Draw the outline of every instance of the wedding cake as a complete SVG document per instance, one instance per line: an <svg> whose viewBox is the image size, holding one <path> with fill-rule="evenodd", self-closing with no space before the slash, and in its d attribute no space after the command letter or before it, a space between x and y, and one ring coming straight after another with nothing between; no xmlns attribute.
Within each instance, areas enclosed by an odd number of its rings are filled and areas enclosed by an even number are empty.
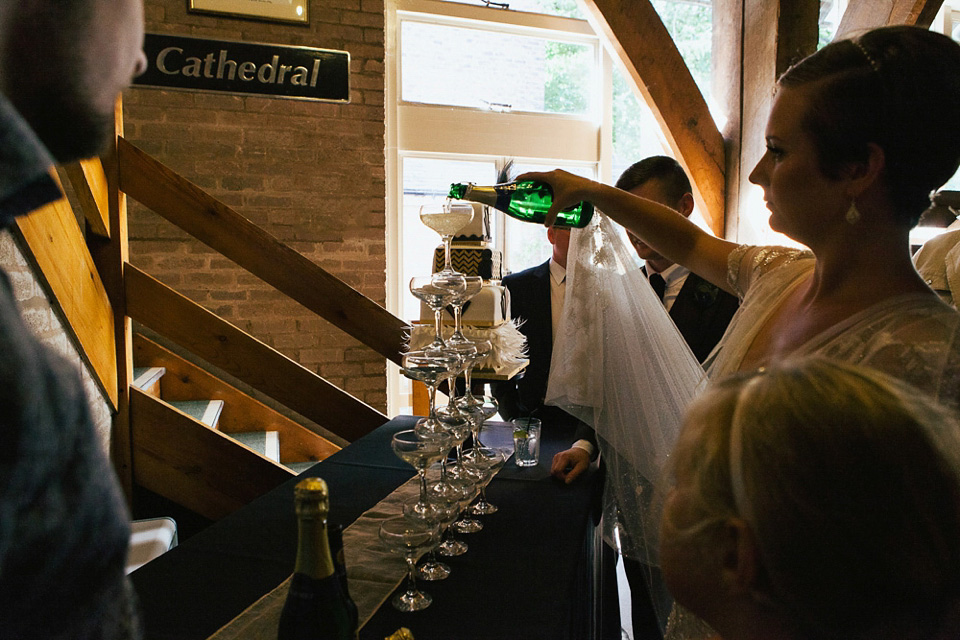
<svg viewBox="0 0 960 640"><path fill-rule="evenodd" d="M489 210L486 206L474 203L474 216L472 221L454 237L451 246L451 263L453 269L468 276L480 276L485 281L482 290L464 305L462 312L462 322L465 326L495 328L510 320L510 310L509 291L499 283L502 278L502 252L493 248ZM435 250L433 272L441 271L444 264L444 250L442 244ZM421 302L420 311L420 323L430 323L434 322L434 313L427 305ZM443 322L449 326L455 323L450 309L444 311Z"/></svg>
<svg viewBox="0 0 960 640"><path fill-rule="evenodd" d="M503 273L502 252L492 247L491 214L486 206L474 203L474 216L472 221L455 236L451 244L451 262L453 269L468 276L480 276L484 281L481 291L464 304L461 314L462 333L470 340L489 340L493 348L489 357L478 363L477 372L481 377L498 378L510 378L527 364L525 356L525 339L511 320L509 291L500 283ZM411 348L422 348L433 338L434 311L421 301L419 322L414 326L410 337ZM434 252L433 273L442 270L445 258L442 244ZM443 310L442 323L451 328L455 323L451 308Z"/></svg>

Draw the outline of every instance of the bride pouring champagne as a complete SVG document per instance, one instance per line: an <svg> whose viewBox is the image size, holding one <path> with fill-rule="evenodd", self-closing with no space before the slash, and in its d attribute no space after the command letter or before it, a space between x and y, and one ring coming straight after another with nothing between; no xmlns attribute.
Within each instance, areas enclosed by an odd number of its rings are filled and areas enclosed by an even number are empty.
<svg viewBox="0 0 960 640"><path fill-rule="evenodd" d="M810 249L744 246L710 235L666 206L559 170L517 176L550 184L554 199L546 224L563 208L587 200L658 252L742 299L741 308L705 365L710 378L767 367L791 357L813 354L878 370L905 381L956 413L960 403L960 314L941 302L917 274L911 261L909 232L927 205L929 193L951 178L960 164L960 45L944 36L914 27L886 27L833 43L793 66L781 78L766 130L767 150L749 177L764 190L771 226ZM556 379L551 378L547 398L595 426L607 464L616 459L615 492L624 528L653 566L657 565L655 529L647 510L664 461L674 445L683 408L700 389L697 364L657 304L632 305L630 299L644 296L642 285L635 288L626 261L603 239L613 233L603 221L574 236L575 265L567 296L571 299L558 332ZM701 638L704 629L681 625L667 632L671 638Z"/></svg>

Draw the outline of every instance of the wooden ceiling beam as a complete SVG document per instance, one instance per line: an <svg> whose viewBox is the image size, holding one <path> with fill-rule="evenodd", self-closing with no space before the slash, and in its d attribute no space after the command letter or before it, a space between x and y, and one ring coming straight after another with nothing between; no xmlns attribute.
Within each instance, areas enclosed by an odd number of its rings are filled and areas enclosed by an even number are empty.
<svg viewBox="0 0 960 640"><path fill-rule="evenodd" d="M887 25L913 25L928 28L943 4L943 0L852 0L845 11L834 39L840 39L851 36L861 31Z"/></svg>
<svg viewBox="0 0 960 640"><path fill-rule="evenodd" d="M698 205L706 221L715 234L722 236L724 232L725 204L725 154L724 141L695 82L672 39L649 0L584 0L589 18L596 32L604 39L609 51L621 61L660 124L675 155L691 176Z"/></svg>

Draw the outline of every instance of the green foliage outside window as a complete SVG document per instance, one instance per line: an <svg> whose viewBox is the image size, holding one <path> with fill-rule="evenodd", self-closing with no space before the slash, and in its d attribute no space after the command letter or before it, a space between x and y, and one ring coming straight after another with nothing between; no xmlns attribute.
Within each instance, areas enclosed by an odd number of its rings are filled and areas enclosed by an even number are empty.
<svg viewBox="0 0 960 640"><path fill-rule="evenodd" d="M551 41L546 42L546 54L549 61L548 76L544 89L546 111L552 113L585 113L589 107L589 92L583 88L589 87L593 69L591 48L582 45Z"/></svg>

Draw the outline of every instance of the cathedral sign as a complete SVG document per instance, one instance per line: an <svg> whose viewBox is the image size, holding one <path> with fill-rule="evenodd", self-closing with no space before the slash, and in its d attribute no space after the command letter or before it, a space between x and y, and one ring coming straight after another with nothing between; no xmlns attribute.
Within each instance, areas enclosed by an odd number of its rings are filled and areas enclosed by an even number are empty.
<svg viewBox="0 0 960 640"><path fill-rule="evenodd" d="M133 81L135 85L165 88L336 102L349 102L349 73L350 57L348 52L314 48L211 40L160 34L146 34L144 48L148 63L147 71Z"/></svg>

